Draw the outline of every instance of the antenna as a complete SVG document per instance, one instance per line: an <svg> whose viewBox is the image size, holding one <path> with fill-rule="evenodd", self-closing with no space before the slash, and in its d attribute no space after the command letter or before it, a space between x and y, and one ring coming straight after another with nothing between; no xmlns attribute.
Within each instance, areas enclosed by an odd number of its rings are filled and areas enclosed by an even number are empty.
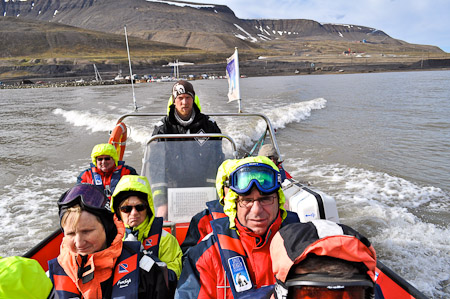
<svg viewBox="0 0 450 299"><path fill-rule="evenodd" d="M127 35L126 24L124 27L126 42L129 65L130 73L130 78L132 86L133 102L134 106L134 110L137 111L138 109L136 102L136 100L134 88L134 77L132 73L131 62L129 48Z"/></svg>
<svg viewBox="0 0 450 299"><path fill-rule="evenodd" d="M94 69L95 73L95 81L97 82L102 81L102 79L100 74L96 66L96 64L93 64Z"/></svg>

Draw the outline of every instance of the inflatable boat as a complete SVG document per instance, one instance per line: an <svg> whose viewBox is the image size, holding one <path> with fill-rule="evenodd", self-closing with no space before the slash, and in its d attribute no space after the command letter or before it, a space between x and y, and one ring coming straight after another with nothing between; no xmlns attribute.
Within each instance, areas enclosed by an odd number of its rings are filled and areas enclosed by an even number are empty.
<svg viewBox="0 0 450 299"><path fill-rule="evenodd" d="M165 229L175 235L179 243L183 242L192 216L204 209L206 202L217 199L217 193L215 189L215 174L220 163L226 159L243 157L256 154L259 147L264 143L272 143L277 152L281 156L272 125L270 121L264 114L232 113L208 114L215 119L223 117L228 121L238 118L254 119L249 123L266 126L266 130L256 143L248 148L239 145L234 137L227 134L185 134L161 135L151 136L154 127L149 127L148 140L143 149L142 167L140 173L148 178L153 190L164 184L167 189L166 196L161 200L155 202L156 213L165 218ZM327 219L332 221L339 222L338 210L334 198L315 190L295 179L291 178L284 181L282 185L287 201L288 209L297 213L301 221L305 222L315 219ZM377 262L377 282L381 287L386 299L428 298L380 261ZM145 113L135 113L124 114L118 120L109 137L109 143L114 144L121 160L125 154L128 129L125 121L132 120L150 124L149 118L161 118L165 114ZM63 235L59 228L25 254L25 257L36 259L44 269L48 270L47 261L58 256L60 245Z"/></svg>

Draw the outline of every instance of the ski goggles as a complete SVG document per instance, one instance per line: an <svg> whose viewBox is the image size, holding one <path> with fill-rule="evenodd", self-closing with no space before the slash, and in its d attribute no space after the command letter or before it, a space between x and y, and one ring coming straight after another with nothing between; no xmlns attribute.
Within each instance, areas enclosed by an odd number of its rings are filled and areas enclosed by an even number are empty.
<svg viewBox="0 0 450 299"><path fill-rule="evenodd" d="M280 173L269 165L261 163L249 163L243 165L239 167L231 173L227 184L230 189L239 194L246 194L250 193L252 188L256 186L259 191L263 193L268 194L272 193L277 190L281 187L281 178Z"/></svg>
<svg viewBox="0 0 450 299"><path fill-rule="evenodd" d="M59 198L58 202L58 206L60 211L69 208L78 204L84 209L91 212L96 213L101 213L110 212L109 200L100 189L93 185L89 184L80 184L75 186L67 191Z"/></svg>
<svg viewBox="0 0 450 299"><path fill-rule="evenodd" d="M307 274L302 276L299 278L286 281L286 286L288 289L288 294L287 298L298 299L296 298L307 299L312 298L335 299L366 299L368 293L373 291L373 283L363 275L355 275L351 278L331 277L327 275L315 274Z"/></svg>

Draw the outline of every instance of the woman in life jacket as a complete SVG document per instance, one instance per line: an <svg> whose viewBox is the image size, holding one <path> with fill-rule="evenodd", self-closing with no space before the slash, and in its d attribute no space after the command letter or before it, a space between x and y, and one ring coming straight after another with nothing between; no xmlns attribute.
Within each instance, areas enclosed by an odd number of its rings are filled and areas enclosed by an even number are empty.
<svg viewBox="0 0 450 299"><path fill-rule="evenodd" d="M133 167L126 165L124 161L119 160L119 156L115 147L112 144L107 143L103 144L98 144L93 147L91 154L91 159L92 161L89 168L81 172L77 178L77 183L84 183L93 184L104 191L105 195L110 198L114 191L117 184L122 176L127 175L137 175L136 171Z"/></svg>
<svg viewBox="0 0 450 299"><path fill-rule="evenodd" d="M60 224L64 234L59 256L49 262L49 276L53 283L58 298L167 298L168 290L162 270L150 257L140 255L140 242L122 242L125 231L123 224L110 211L108 199L100 189L90 184L79 184L65 192L58 201Z"/></svg>
<svg viewBox="0 0 450 299"><path fill-rule="evenodd" d="M125 228L124 240L137 241L141 242L141 251L155 259L166 264L168 272L169 287L173 295L174 294L179 276L180 276L182 267L182 252L177 240L174 236L163 229L163 217L155 217L155 211L151 189L148 179L144 176L131 175L127 175L122 177L117 185L111 200L111 209L124 224Z"/></svg>

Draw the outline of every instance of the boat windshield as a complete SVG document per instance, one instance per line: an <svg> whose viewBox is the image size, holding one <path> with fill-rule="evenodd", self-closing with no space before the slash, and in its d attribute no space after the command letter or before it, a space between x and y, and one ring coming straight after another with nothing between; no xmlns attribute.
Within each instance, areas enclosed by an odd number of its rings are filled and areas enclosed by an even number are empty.
<svg viewBox="0 0 450 299"><path fill-rule="evenodd" d="M224 160L232 158L233 141L226 138L216 137L200 137L192 138L185 134L183 138L167 139L168 135L155 135L149 142L146 147L143 161L142 174L148 178L151 185L155 208L157 216L172 222L189 222L192 216L206 208L205 202L217 199L217 193L215 187L217 169Z"/></svg>

